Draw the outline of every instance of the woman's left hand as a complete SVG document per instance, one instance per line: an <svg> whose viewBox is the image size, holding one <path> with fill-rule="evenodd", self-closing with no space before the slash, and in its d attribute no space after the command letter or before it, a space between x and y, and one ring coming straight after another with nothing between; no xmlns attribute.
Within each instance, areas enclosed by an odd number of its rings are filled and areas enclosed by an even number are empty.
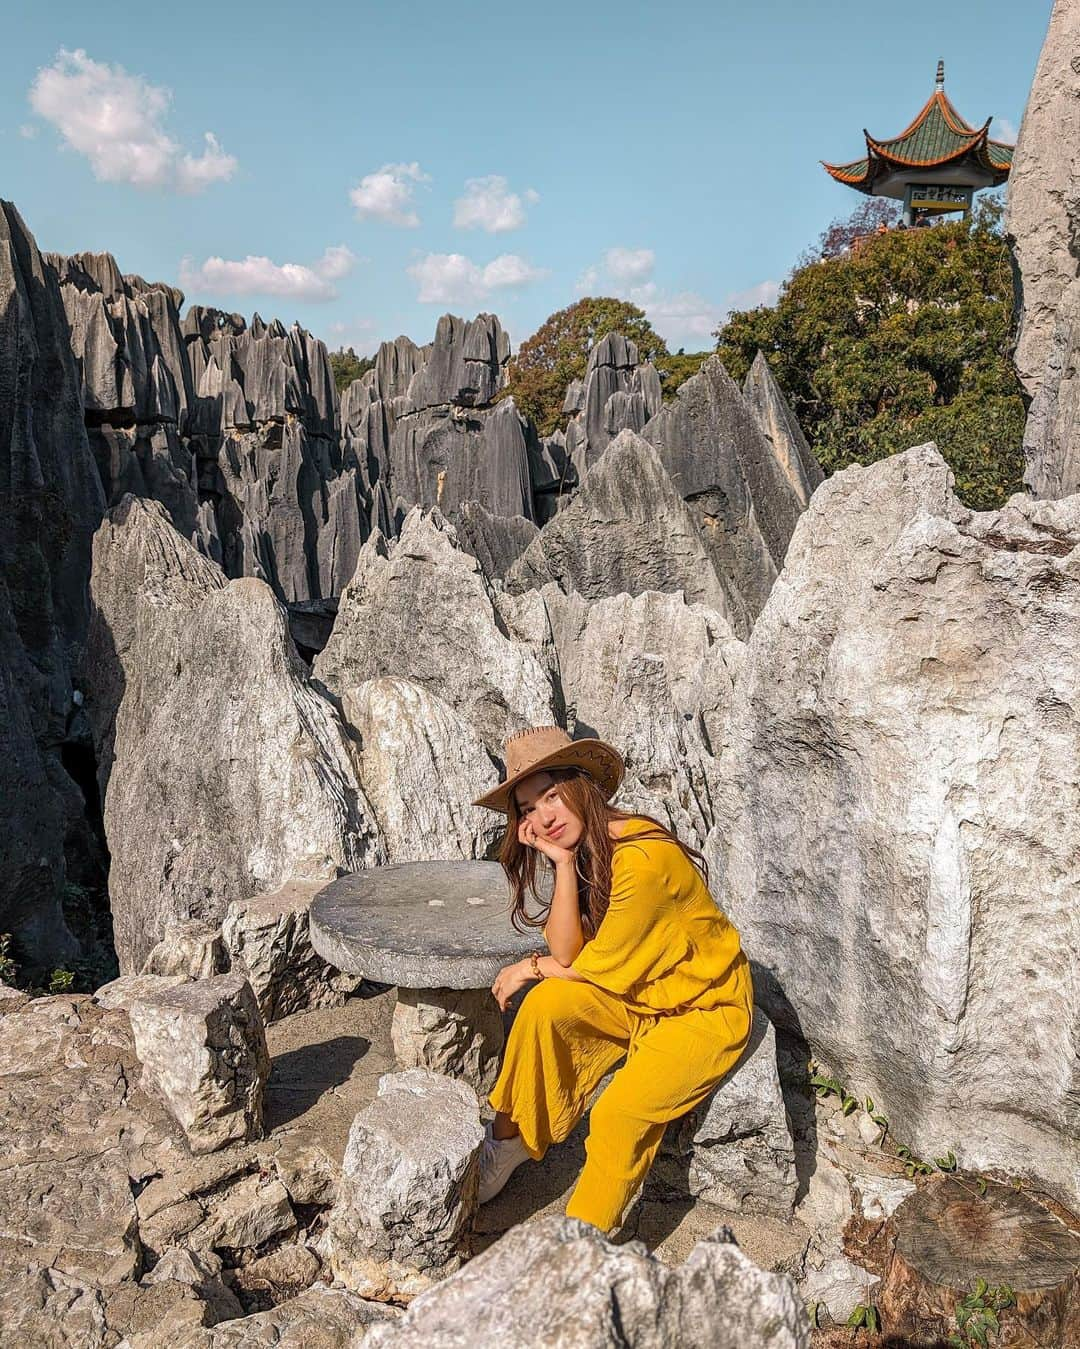
<svg viewBox="0 0 1080 1349"><path fill-rule="evenodd" d="M492 986L492 992L501 1010L505 1011L513 995L522 987L533 980L530 960L523 960L502 968L499 972Z"/></svg>

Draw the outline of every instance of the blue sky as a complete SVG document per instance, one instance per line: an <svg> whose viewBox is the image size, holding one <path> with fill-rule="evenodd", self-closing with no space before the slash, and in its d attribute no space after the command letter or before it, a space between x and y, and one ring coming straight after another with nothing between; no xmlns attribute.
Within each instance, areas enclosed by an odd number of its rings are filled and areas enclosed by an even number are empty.
<svg viewBox="0 0 1080 1349"><path fill-rule="evenodd" d="M143 7L103 0L94 6L55 1L9 7L0 59L0 195L14 200L44 250L111 250L124 270L183 285L189 300L301 322L331 343L366 351L401 332L428 341L440 312L495 311L519 343L551 312L585 293L615 293L638 299L674 347L711 347L707 332L727 309L772 294L802 249L860 198L829 180L817 161L855 158L864 125L881 137L900 131L932 90L936 60L945 58L948 94L972 123L994 114L1005 137L1019 125L1052 0L896 0L892 3L690 0L680 6L548 1L542 5L339 3L279 7L242 1Z"/></svg>

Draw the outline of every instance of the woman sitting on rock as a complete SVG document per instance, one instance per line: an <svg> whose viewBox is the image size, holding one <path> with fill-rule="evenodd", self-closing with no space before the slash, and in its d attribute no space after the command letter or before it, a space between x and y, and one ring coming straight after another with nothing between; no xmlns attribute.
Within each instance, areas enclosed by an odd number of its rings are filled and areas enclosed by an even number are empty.
<svg viewBox="0 0 1080 1349"><path fill-rule="evenodd" d="M497 1113L481 1157L480 1203L490 1200L526 1158L541 1159L549 1146L568 1137L604 1075L626 1057L592 1108L584 1167L566 1211L606 1231L616 1227L653 1161L667 1123L700 1103L738 1060L748 1041L752 1016L752 977L736 931L709 894L705 860L658 821L609 806L625 768L614 748L596 738L573 741L556 727L539 727L513 737L506 745L507 780L475 803L507 813L510 820L499 857L512 885L514 925L542 926L549 954L536 953L501 970L491 989L502 1010L521 986L537 980L517 1011L490 1103ZM550 903L541 896L537 884L538 853L555 873ZM526 913L527 892L542 906L538 917Z"/></svg>

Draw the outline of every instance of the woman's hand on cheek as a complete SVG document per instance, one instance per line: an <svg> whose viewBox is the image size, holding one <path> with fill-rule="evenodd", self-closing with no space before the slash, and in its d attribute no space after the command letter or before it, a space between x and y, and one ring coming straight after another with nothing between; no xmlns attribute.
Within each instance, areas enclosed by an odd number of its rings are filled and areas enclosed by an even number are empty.
<svg viewBox="0 0 1080 1349"><path fill-rule="evenodd" d="M492 992L501 1010L505 1011L511 999L516 992L533 978L530 961L524 960L501 968L492 986Z"/></svg>
<svg viewBox="0 0 1080 1349"><path fill-rule="evenodd" d="M541 838L528 818L524 818L519 821L518 830L518 841L524 846L530 847L542 853L554 864L573 864L574 858L574 851L560 847L549 840Z"/></svg>

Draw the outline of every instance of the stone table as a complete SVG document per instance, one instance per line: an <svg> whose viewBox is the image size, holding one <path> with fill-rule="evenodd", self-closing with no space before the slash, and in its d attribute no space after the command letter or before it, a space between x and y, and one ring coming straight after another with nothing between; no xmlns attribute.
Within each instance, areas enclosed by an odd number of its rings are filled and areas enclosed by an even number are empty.
<svg viewBox="0 0 1080 1349"><path fill-rule="evenodd" d="M504 1040L502 1014L490 990L499 969L544 946L538 930L519 934L510 924L510 891L501 866L493 862L443 861L387 865L340 878L319 892L310 909L310 937L316 952L336 969L399 987L391 1037L401 1067L421 1066L466 1080L485 1093L494 1084Z"/></svg>

